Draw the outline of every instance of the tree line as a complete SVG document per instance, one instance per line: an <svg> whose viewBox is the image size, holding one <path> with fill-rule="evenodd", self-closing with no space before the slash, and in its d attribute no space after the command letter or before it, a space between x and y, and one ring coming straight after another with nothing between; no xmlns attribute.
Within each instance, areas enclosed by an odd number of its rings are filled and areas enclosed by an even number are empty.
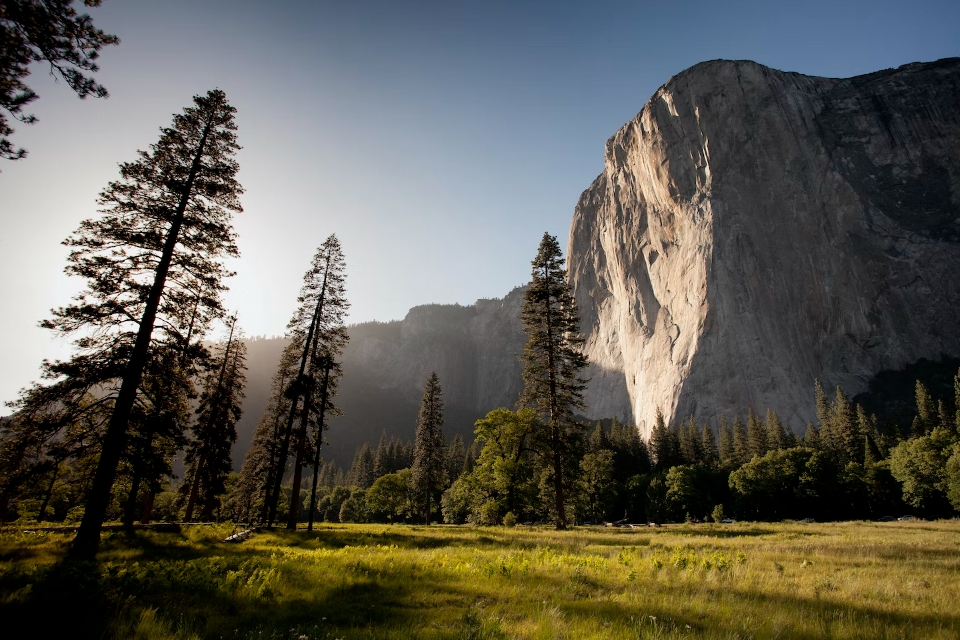
<svg viewBox="0 0 960 640"><path fill-rule="evenodd" d="M838 387L831 399L817 381L813 393L819 419L800 436L785 426L775 411L721 420L715 428L691 418L668 426L660 413L649 439L644 442L637 429L614 418L589 425L581 421L576 437L569 440L570 459L578 462L568 475L567 512L576 523L656 523L729 519L770 520L813 518L819 520L877 519L906 513L929 517L948 517L960 510L960 411L960 372L956 373L956 398L934 400L923 383L916 382L916 415L906 434L891 425L884 430ZM358 447L349 471L326 475L316 517L331 522L415 522L428 518L449 523L502 524L555 522L551 460L543 455L544 424L541 416L529 408L514 410L500 408L476 422L474 441L466 448L460 435L435 449L441 461L436 483L431 486L433 508L428 506L414 478L414 458L398 459L410 465L400 468L383 464L390 446L413 447L382 437L375 451L367 442Z"/></svg>

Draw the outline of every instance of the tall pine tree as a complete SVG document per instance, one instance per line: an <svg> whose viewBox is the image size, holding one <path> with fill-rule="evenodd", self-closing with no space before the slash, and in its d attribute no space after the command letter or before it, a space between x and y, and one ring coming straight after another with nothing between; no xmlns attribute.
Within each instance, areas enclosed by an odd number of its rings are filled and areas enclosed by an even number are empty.
<svg viewBox="0 0 960 640"><path fill-rule="evenodd" d="M560 248L556 238L545 233L540 244L537 256L532 262L532 280L525 294L521 319L528 339L522 355L524 388L520 400L522 405L538 410L545 417L544 424L548 432L544 438L554 499L555 526L559 529L566 529L565 492L578 466L573 457L582 429L573 419L573 411L584 407L583 394L586 382L580 375L589 362L582 352L583 339L580 333L577 306L570 290Z"/></svg>
<svg viewBox="0 0 960 640"><path fill-rule="evenodd" d="M432 495L440 490L445 476L444 437L442 432L443 418L443 409L442 392L438 376L434 371L428 379L425 387L418 414L412 471L413 492L423 501L426 525L430 523L432 510Z"/></svg>
<svg viewBox="0 0 960 640"><path fill-rule="evenodd" d="M174 117L173 126L162 129L160 140L134 162L120 164L121 179L111 183L100 195L101 217L85 221L65 243L71 249L66 272L87 279L87 287L70 306L58 309L44 325L62 335L79 335L72 360L45 365L45 377L93 380L98 389L115 382L110 418L100 441L100 454L71 557L88 559L95 556L136 403L144 374L156 345L185 343L198 290L203 292L198 303L215 316L222 313L219 297L227 271L221 260L238 255L231 221L233 213L241 211L239 199L242 190L235 178L238 167L233 155L237 150L234 111L221 90L194 97L193 105ZM198 344L188 356L189 361L202 347Z"/></svg>
<svg viewBox="0 0 960 640"><path fill-rule="evenodd" d="M241 416L246 378L246 347L236 326L236 317L230 319L229 333L226 341L216 347L216 353L213 360L215 366L206 377L193 430L193 439L187 449L185 460L187 468L182 489L187 499L185 521L192 521L195 507L199 504L201 520L209 520L225 487L225 480L231 469L231 448L237 438L236 425Z"/></svg>

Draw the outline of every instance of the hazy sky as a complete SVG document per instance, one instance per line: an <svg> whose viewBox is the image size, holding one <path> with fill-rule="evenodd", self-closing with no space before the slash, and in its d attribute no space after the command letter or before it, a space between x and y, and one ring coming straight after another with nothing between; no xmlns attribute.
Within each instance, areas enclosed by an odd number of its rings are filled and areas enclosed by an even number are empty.
<svg viewBox="0 0 960 640"><path fill-rule="evenodd" d="M29 149L28 160L0 163L0 403L36 378L41 359L65 356L69 349L36 325L53 307L65 304L82 283L62 275L67 250L59 243L96 210L95 195L117 176L117 162L132 160L195 94L221 87L237 110L244 212L236 221L242 258L235 262L228 303L249 335L282 334L311 255L329 233L338 233L347 255L352 322L402 318L410 307L429 302L468 304L481 297L500 297L526 280L539 238L546 229L565 243L576 198L603 169L603 144L671 76L702 60L747 58L780 69L843 78L912 62L960 55L960 1L655 2L379 1L291 2L108 0L91 12L96 24L123 41L103 53L98 79L110 89L110 99L81 101L38 66L28 82L42 97L31 106L40 123L17 128L13 141Z"/></svg>

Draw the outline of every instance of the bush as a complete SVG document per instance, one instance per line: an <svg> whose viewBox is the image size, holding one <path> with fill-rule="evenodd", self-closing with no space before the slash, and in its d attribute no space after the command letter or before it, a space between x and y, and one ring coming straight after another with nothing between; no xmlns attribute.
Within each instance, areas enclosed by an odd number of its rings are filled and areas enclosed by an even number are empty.
<svg viewBox="0 0 960 640"><path fill-rule="evenodd" d="M517 520L515 515L512 511L506 514L503 519L503 525L506 527L511 528L516 526Z"/></svg>
<svg viewBox="0 0 960 640"><path fill-rule="evenodd" d="M722 504L717 504L714 508L711 515L713 522L717 523L721 523L725 517L724 513L724 509Z"/></svg>

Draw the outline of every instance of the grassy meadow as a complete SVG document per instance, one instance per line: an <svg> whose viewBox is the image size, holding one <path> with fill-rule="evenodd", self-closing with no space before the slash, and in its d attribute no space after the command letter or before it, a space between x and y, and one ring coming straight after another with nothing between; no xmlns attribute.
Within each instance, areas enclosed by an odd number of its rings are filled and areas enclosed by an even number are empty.
<svg viewBox="0 0 960 640"><path fill-rule="evenodd" d="M583 527L561 533L545 528L323 524L313 532L258 532L239 545L220 542L234 530L230 525L184 527L181 533L106 533L97 566L61 563L72 535L18 530L0 533L0 617L6 638L192 638L321 640L326 639L683 638L959 638L960 626L960 521L882 523L675 525L654 529L610 529Z"/></svg>

